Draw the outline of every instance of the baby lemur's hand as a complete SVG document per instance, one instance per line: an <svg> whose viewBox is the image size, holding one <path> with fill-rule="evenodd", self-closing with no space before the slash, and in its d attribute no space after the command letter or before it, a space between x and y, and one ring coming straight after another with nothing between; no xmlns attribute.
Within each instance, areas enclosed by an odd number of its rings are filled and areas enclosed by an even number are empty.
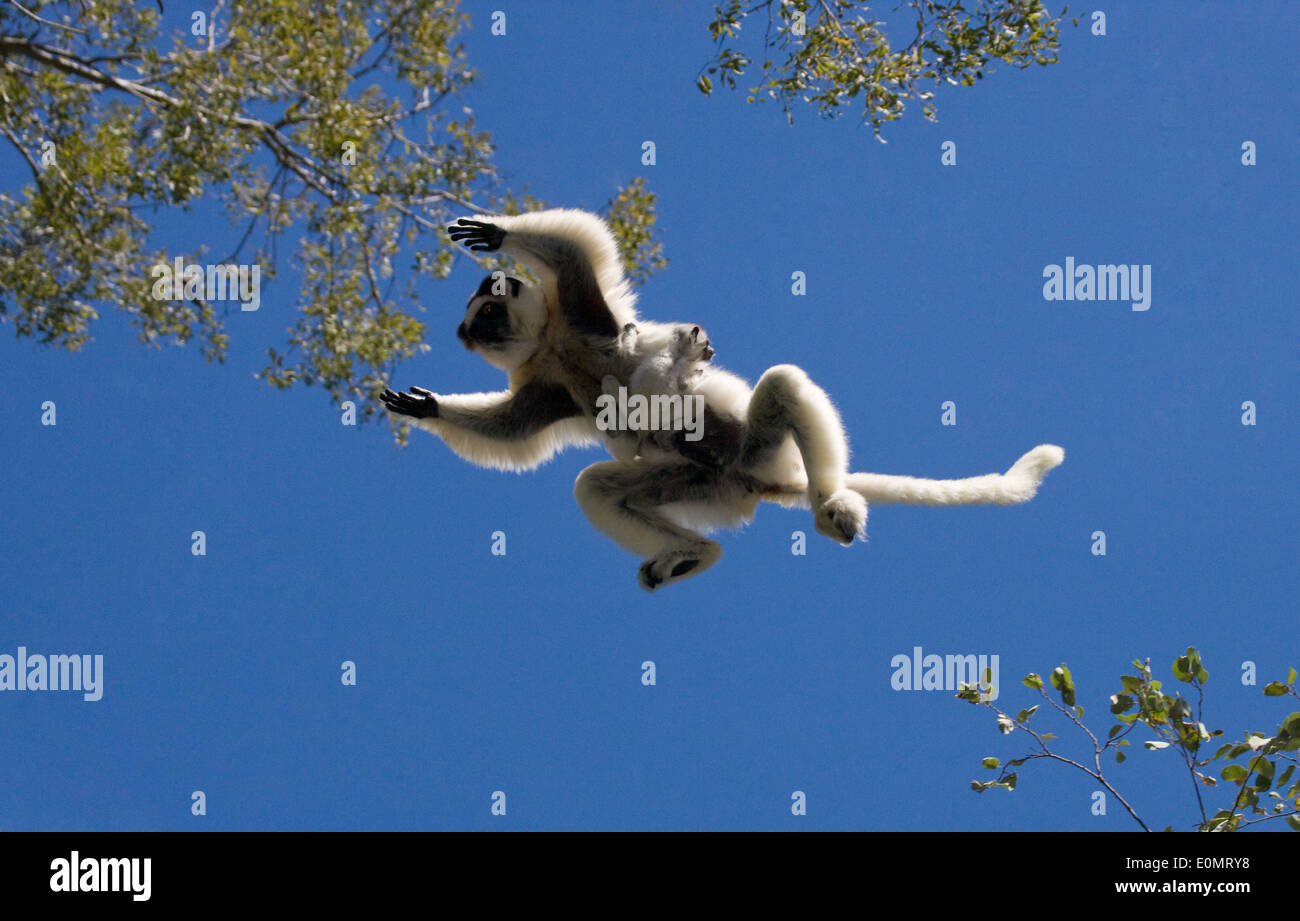
<svg viewBox="0 0 1300 921"><path fill-rule="evenodd" d="M626 351L630 351L634 349L639 335L639 329L635 323L627 323L622 329L619 340L619 344L622 349Z"/></svg>

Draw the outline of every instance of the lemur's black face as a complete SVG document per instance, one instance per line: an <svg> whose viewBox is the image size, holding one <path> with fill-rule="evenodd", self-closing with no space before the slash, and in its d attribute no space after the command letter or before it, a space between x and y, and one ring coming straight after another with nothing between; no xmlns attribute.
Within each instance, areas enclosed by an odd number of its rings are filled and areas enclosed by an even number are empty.
<svg viewBox="0 0 1300 921"><path fill-rule="evenodd" d="M517 278L505 278L510 295L504 295L497 287L499 280L490 276L481 283L470 303L480 299L478 307L468 322L462 322L457 329L458 338L468 349L477 346L490 348L499 347L511 341L513 337L510 317L509 298L518 296L521 284Z"/></svg>
<svg viewBox="0 0 1300 921"><path fill-rule="evenodd" d="M468 347L472 345L489 346L500 345L510 340L510 331L509 312L505 302L488 300L481 304L468 326L463 321L459 326L457 332L458 338Z"/></svg>

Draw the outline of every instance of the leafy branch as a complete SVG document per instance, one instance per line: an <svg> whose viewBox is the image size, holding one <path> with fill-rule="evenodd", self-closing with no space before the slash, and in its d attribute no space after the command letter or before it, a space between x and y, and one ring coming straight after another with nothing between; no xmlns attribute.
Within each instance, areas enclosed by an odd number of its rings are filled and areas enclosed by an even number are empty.
<svg viewBox="0 0 1300 921"><path fill-rule="evenodd" d="M926 120L937 121L936 91L941 85L969 86L982 79L995 60L1018 68L1057 63L1060 21L1067 10L1052 18L1041 0L907 0L898 6L911 8L914 26L889 29L887 22L870 16L872 4L851 0L731 0L717 7L708 28L718 50L697 75L697 87L708 96L715 79L732 91L756 60L738 45L746 19L760 12L765 15L759 82L748 89L748 103L777 100L791 123L797 103L812 104L821 117L837 118L845 107L860 104L862 118L882 143L881 127L904 114L908 100L919 100ZM909 34L912 40L896 48Z"/></svg>
<svg viewBox="0 0 1300 921"><path fill-rule="evenodd" d="M1072 766L1103 786L1145 831L1152 830L1103 773L1102 756L1113 749L1116 763L1124 763L1128 737L1140 724L1153 736L1142 743L1148 751L1173 749L1178 755L1193 787L1200 818L1196 828L1201 831L1231 831L1282 817L1294 830L1300 830L1300 780L1285 789L1300 761L1300 711L1287 716L1270 737L1261 732L1247 732L1243 741L1221 745L1214 754L1203 758L1203 745L1224 731L1207 729L1202 719L1204 685L1209 677L1198 651L1191 647L1171 665L1175 678L1196 692L1195 706L1180 693L1165 694L1162 682L1152 677L1149 659L1132 662L1138 674L1121 676L1121 690L1110 698L1110 711L1116 718L1103 741L1083 722L1084 708L1076 704L1076 690L1068 666L1061 664L1048 679L1060 702L1049 695L1042 677L1033 672L1022 681L1088 739L1092 749L1091 766L1054 751L1048 743L1057 739L1053 733L1040 731L1030 724L1041 704L1020 710L1014 718L994 705L990 673L979 683L962 685L956 697L995 712L999 730L1005 735L1020 729L1034 741L1035 751L1003 764L996 758L984 758L983 768L1000 771L994 780L972 781L971 788L980 793L993 787L1016 790L1019 774L1011 769L1040 758ZM1222 780L1236 791L1230 805L1208 815L1201 788L1216 788ZM1297 695L1295 669L1290 670L1286 682L1272 682L1263 689L1265 696ZM1205 770L1216 760L1227 761L1217 779ZM1261 803L1264 794L1273 801L1267 810ZM1249 754L1245 764L1232 763Z"/></svg>
<svg viewBox="0 0 1300 921"><path fill-rule="evenodd" d="M259 376L277 388L321 385L336 403L355 400L362 420L379 411L376 399L398 362L426 349L417 283L449 275L456 255L442 229L465 211L511 212L540 203L503 192L491 139L458 98L475 78L458 37L470 20L454 0L386 0L378 3L251 0L209 11L206 36L164 35L154 6L115 0L78 4L0 1L0 140L24 162L32 180L15 193L0 190L0 322L12 322L18 335L73 352L88 344L100 304L124 310L148 345L199 343L207 360L224 361L229 341L225 307L191 291L183 299L155 296L151 269L180 257L190 264L205 264L214 229L206 222L160 234L148 214L220 202L234 226L234 258L261 266L265 277L275 277L281 243L290 232L302 288L262 298L264 306L287 318L287 344L272 345ZM636 182L612 200L633 279L641 280L664 262L651 233L655 197Z"/></svg>

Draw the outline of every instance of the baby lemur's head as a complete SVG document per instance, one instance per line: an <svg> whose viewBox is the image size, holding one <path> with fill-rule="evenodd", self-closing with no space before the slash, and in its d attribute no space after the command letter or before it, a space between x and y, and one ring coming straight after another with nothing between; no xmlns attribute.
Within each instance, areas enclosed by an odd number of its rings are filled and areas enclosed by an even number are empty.
<svg viewBox="0 0 1300 921"><path fill-rule="evenodd" d="M673 342L673 349L678 356L694 361L709 361L715 355L715 351L711 346L707 335L699 325L688 327L683 325L674 331Z"/></svg>

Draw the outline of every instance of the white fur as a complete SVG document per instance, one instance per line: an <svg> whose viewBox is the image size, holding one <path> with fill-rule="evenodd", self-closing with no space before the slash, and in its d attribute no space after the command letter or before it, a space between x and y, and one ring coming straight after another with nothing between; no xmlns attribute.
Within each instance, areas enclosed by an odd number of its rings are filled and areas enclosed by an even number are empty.
<svg viewBox="0 0 1300 921"><path fill-rule="evenodd" d="M933 506L983 504L1009 505L1023 503L1033 498L1046 473L1064 461L1064 450L1057 446L1044 443L1024 454L1005 474L990 474L962 479L948 480L921 479L907 476L893 476L865 473L850 473L846 484L869 501L879 504L895 503Z"/></svg>

